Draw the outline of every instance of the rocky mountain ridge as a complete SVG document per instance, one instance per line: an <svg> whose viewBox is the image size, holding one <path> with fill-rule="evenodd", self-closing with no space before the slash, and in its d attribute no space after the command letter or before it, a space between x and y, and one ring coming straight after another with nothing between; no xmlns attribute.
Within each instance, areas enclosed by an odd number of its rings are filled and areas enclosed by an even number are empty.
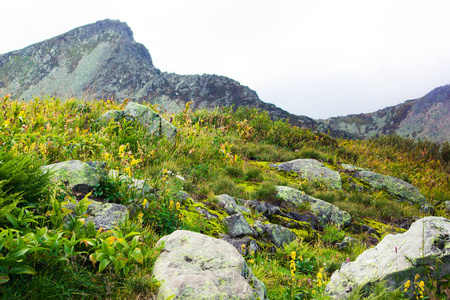
<svg viewBox="0 0 450 300"><path fill-rule="evenodd" d="M192 101L191 109L212 109L219 106L247 106L256 107L269 112L273 119L288 118L291 124L330 134L335 137L361 139L388 134L396 134L406 137L426 139L440 143L450 140L450 86L438 87L423 97L379 110L373 113L335 117L324 120L314 120L305 116L294 115L272 104L261 101L256 92L234 80L223 76L205 74L201 75L181 75L161 71L154 66L149 52L145 47L134 40L132 31L125 22L110 20L104 20L77 28L58 36L19 50L0 55L0 93L12 94L12 99L23 99L28 100L35 96L49 95L64 98L76 97L86 99L115 99L122 102L125 98L138 102L144 101L159 105L169 113L177 113L183 110L187 102Z"/></svg>
<svg viewBox="0 0 450 300"><path fill-rule="evenodd" d="M193 100L192 109L211 109L218 106L247 105L268 111L273 118L289 118L292 124L304 127L312 128L315 123L311 118L293 115L271 104L261 101L256 92L234 80L223 76L205 74L201 75L184 75L162 72L153 65L151 55L143 45L134 41L133 33L126 23L110 20L104 20L74 29L61 35L19 50L0 55L0 91L12 95L13 99L29 99L33 96L51 95L66 98L70 97L114 99L122 101L126 98L138 102L149 102L160 105L170 113L177 113L184 109L186 103Z"/></svg>
<svg viewBox="0 0 450 300"><path fill-rule="evenodd" d="M318 121L316 129L322 132L329 132L333 135L356 139L364 139L384 135L396 134L400 136L418 139L425 139L440 143L450 140L450 85L447 85L436 88L421 98L410 100L392 107L387 107L372 113L335 117Z"/></svg>

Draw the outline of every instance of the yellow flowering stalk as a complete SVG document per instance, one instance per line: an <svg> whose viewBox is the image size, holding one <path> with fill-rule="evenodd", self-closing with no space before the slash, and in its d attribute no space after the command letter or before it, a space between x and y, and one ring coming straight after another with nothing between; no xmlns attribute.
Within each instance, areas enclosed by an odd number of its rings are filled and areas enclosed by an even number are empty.
<svg viewBox="0 0 450 300"><path fill-rule="evenodd" d="M404 292L408 292L407 291L409 288L411 284L411 281L409 280L407 280L404 285Z"/></svg>

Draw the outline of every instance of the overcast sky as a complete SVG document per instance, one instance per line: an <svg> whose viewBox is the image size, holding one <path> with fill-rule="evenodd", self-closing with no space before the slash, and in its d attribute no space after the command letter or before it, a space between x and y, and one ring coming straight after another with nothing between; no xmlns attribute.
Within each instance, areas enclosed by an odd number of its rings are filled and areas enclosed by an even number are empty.
<svg viewBox="0 0 450 300"><path fill-rule="evenodd" d="M291 0L268 1L264 0L180 0L114 1L80 0L76 1L18 0L1 2L0 53L16 50L66 32L74 28L108 18L127 22L134 33L135 40L145 45L150 52L155 66L161 70L181 74L217 74L232 78L256 91L262 101L273 103L291 113L306 115L316 119L342 115L370 112L423 96L435 87L450 84L450 0L380 0L376 1L360 0Z"/></svg>

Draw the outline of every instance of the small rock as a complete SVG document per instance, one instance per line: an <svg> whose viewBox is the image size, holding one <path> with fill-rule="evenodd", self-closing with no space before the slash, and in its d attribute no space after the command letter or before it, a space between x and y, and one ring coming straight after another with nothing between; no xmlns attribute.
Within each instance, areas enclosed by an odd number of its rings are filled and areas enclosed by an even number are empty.
<svg viewBox="0 0 450 300"><path fill-rule="evenodd" d="M341 243L337 243L336 245L339 250L342 250L347 249L354 245L355 244L359 243L358 242L355 238L349 237L345 237Z"/></svg>
<svg viewBox="0 0 450 300"><path fill-rule="evenodd" d="M240 213L238 213L231 216L224 218L224 222L228 229L228 234L233 237L236 237L244 235L254 235L253 231L243 215Z"/></svg>

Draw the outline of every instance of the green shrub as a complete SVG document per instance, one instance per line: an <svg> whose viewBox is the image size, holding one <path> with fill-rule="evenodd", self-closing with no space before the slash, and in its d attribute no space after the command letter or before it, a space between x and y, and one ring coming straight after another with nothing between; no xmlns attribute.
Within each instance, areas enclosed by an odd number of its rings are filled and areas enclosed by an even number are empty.
<svg viewBox="0 0 450 300"><path fill-rule="evenodd" d="M2 187L2 191L7 195L20 194L24 202L30 204L39 204L43 201L49 201L50 193L50 173L46 172L45 173L39 168L42 164L37 161L33 161L31 155L21 155L15 156L9 153L0 153L0 181L4 181Z"/></svg>
<svg viewBox="0 0 450 300"><path fill-rule="evenodd" d="M224 194L228 194L232 196L234 196L238 195L239 191L238 187L233 180L228 177L222 177L214 181L210 186L211 190L217 195Z"/></svg>
<svg viewBox="0 0 450 300"><path fill-rule="evenodd" d="M277 201L277 193L276 188L274 183L270 182L263 182L262 184L258 186L258 188L254 191L252 195L254 199L261 200L259 201L272 202Z"/></svg>

